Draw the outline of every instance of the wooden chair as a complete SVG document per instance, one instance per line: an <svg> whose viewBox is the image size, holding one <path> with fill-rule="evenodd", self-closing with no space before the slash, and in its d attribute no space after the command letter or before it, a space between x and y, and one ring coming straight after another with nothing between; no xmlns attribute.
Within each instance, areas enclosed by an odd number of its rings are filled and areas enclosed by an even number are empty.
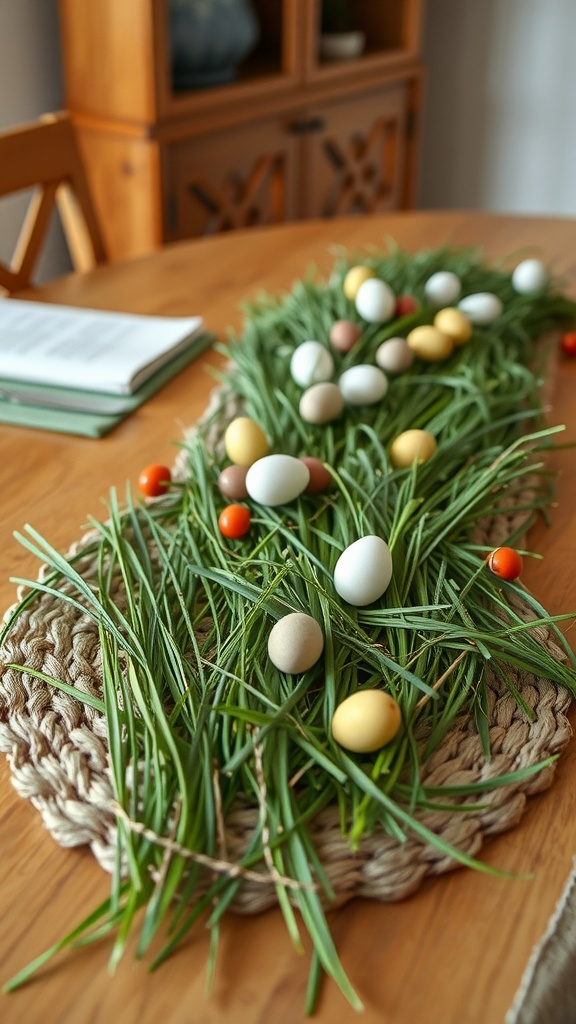
<svg viewBox="0 0 576 1024"><path fill-rule="evenodd" d="M66 113L46 115L37 122L0 132L0 197L13 193L34 189L10 265L0 262L0 287L11 293L30 286L36 264L46 238L46 234L54 208L58 210L74 268L78 270L92 269L96 264L106 262L106 250L89 190L71 119Z"/></svg>

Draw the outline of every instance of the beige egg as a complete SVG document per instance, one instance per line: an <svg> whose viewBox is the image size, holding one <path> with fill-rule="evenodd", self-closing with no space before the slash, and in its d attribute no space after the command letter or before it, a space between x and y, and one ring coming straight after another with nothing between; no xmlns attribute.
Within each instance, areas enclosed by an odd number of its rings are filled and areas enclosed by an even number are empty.
<svg viewBox="0 0 576 1024"><path fill-rule="evenodd" d="M236 417L227 427L224 438L226 452L231 461L237 465L246 467L268 454L269 448L268 442L263 430L256 422L248 417Z"/></svg>
<svg viewBox="0 0 576 1024"><path fill-rule="evenodd" d="M454 343L451 338L432 325L420 325L408 333L406 340L408 345L419 359L429 362L439 362L449 357L453 351Z"/></svg>
<svg viewBox="0 0 576 1024"><path fill-rule="evenodd" d="M401 712L398 704L391 695L382 690L374 689L365 689L352 694L338 705L332 719L332 736L336 742L347 749L356 753L369 753L377 750L391 741L399 731L401 724Z"/></svg>
<svg viewBox="0 0 576 1024"><path fill-rule="evenodd" d="M344 406L344 398L337 384L329 382L323 382L311 386L302 394L299 405L299 411L303 420L314 425L322 425L337 419L342 413Z"/></svg>
<svg viewBox="0 0 576 1024"><path fill-rule="evenodd" d="M404 372L411 367L414 361L415 354L408 345L405 338L399 337L392 337L382 342L376 351L375 356L375 361L381 369L388 373L395 374Z"/></svg>
<svg viewBox="0 0 576 1024"><path fill-rule="evenodd" d="M447 307L437 312L434 321L434 326L440 331L451 338L455 346L459 346L468 342L472 335L472 325L465 315L458 309L451 307Z"/></svg>
<svg viewBox="0 0 576 1024"><path fill-rule="evenodd" d="M364 265L358 265L351 268L346 274L343 284L343 289L346 296L349 300L354 301L359 288L363 282L376 276L372 269Z"/></svg>
<svg viewBox="0 0 576 1024"><path fill-rule="evenodd" d="M316 619L306 613L289 613L278 620L270 632L268 642L268 653L271 661L280 671L291 674L300 674L312 667L319 660L324 648L324 636L321 628Z"/></svg>
<svg viewBox="0 0 576 1024"><path fill-rule="evenodd" d="M433 435L426 430L418 429L409 429L396 437L390 447L390 458L395 468L406 468L412 465L416 459L420 464L429 460L435 453L437 449L437 443Z"/></svg>

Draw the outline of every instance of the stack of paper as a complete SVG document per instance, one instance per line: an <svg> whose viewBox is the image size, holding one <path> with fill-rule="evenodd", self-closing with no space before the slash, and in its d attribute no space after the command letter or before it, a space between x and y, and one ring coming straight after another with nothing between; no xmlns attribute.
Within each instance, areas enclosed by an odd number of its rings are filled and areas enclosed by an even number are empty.
<svg viewBox="0 0 576 1024"><path fill-rule="evenodd" d="M201 317L157 317L61 306L7 298L0 300L0 422L22 425L94 437L101 437L152 395L209 344L210 338L203 330Z"/></svg>

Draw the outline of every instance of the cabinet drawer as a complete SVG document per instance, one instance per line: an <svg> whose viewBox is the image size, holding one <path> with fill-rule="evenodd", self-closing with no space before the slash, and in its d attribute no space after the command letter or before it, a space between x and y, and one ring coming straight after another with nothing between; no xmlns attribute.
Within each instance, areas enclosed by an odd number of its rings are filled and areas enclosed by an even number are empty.
<svg viewBox="0 0 576 1024"><path fill-rule="evenodd" d="M314 109L314 113L322 127L302 140L301 169L302 215L326 217L400 208L404 205L408 115L410 95L408 84L401 83L378 91L328 103Z"/></svg>
<svg viewBox="0 0 576 1024"><path fill-rule="evenodd" d="M165 238L171 240L292 219L296 214L296 139L287 131L283 119L273 119L198 137L170 145L165 152L166 167L167 201Z"/></svg>

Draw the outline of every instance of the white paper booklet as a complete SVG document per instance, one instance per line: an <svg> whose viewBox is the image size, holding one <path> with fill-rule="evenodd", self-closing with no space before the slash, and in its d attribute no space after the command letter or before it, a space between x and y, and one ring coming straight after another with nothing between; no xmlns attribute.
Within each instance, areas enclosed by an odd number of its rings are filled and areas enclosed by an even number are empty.
<svg viewBox="0 0 576 1024"><path fill-rule="evenodd" d="M159 317L63 306L0 297L0 378L123 395L132 393L160 367L191 345L203 329L202 317Z"/></svg>

